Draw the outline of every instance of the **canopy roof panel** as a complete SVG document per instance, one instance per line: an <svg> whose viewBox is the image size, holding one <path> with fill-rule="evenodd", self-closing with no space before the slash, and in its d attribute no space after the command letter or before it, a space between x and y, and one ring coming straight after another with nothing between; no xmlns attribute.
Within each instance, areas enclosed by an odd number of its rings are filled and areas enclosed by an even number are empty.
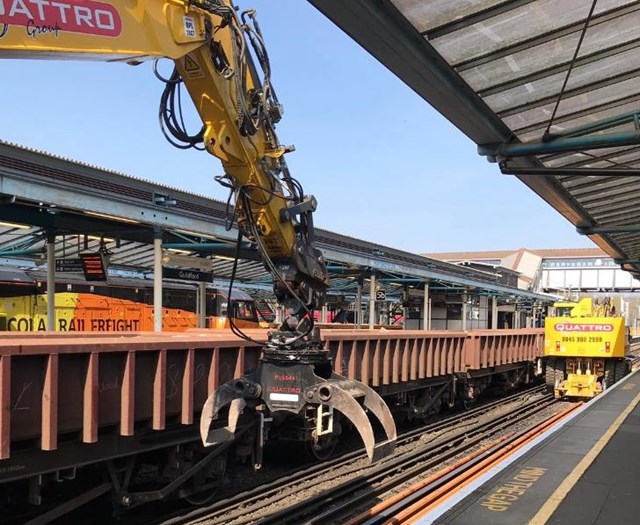
<svg viewBox="0 0 640 525"><path fill-rule="evenodd" d="M347 2L308 0L479 145L479 152L498 164L503 173L514 174L633 274L640 275L640 207L633 204L640 199L640 47L640 2L625 0L476 0L354 0Z"/></svg>

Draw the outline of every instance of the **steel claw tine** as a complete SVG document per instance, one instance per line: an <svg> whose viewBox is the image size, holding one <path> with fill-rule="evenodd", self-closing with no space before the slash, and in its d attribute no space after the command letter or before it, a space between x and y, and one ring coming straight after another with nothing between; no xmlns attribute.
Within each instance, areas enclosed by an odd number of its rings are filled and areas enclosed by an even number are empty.
<svg viewBox="0 0 640 525"><path fill-rule="evenodd" d="M333 386L332 391L332 395L330 403L333 408L343 414L353 424L360 434L370 461L374 461L375 438L372 426L364 410L352 396L338 387Z"/></svg>
<svg viewBox="0 0 640 525"><path fill-rule="evenodd" d="M365 408L372 412L380 422L384 428L387 439L395 445L397 434L395 422L389 409L381 396L367 385L362 384L358 386L365 394L364 404Z"/></svg>
<svg viewBox="0 0 640 525"><path fill-rule="evenodd" d="M231 381L221 386L211 395L207 399L203 408L200 420L200 434L204 446L209 446L231 440L233 438L239 416L246 405L245 401L242 397L242 392L239 392L234 386L235 382ZM228 424L226 427L217 429L210 429L213 420L217 419L219 411L227 405L230 405L228 420Z"/></svg>
<svg viewBox="0 0 640 525"><path fill-rule="evenodd" d="M228 424L226 427L210 429L207 436L205 446L217 445L234 439L238 420L242 411L247 404L244 399L234 399L230 405L228 419Z"/></svg>

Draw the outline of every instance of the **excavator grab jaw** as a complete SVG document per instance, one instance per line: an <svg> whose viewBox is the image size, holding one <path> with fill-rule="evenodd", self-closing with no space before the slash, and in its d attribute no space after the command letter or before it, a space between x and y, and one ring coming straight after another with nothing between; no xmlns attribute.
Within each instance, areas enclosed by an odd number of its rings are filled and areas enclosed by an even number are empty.
<svg viewBox="0 0 640 525"><path fill-rule="evenodd" d="M328 381L318 384L307 390L306 395L311 404L326 405L339 412L352 424L359 433L370 461L375 462L391 454L394 450L397 437L395 422L388 408L381 397L372 389L366 385L357 381L349 380L339 375L334 373ZM387 438L380 443L376 443L374 432L365 409L373 414L379 420ZM362 399L362 406L358 401Z"/></svg>
<svg viewBox="0 0 640 525"><path fill-rule="evenodd" d="M333 410L340 412L346 419L350 421L361 436L369 461L375 462L393 453L397 436L395 423L389 409L382 399L374 390L360 382L348 379L334 373L327 379L315 376L312 364L296 364L278 365L271 363L261 363L254 374L230 381L221 386L207 399L202 412L200 429L202 441L205 446L220 444L233 439L240 414L249 405L263 404L272 412L285 411L295 414L303 413L306 406L326 407L330 410L317 411L332 414ZM380 422L386 438L377 444L374 431L366 411L372 413ZM211 424L218 416L218 412L229 405L227 427L211 429ZM334 425L330 422L325 426L330 430Z"/></svg>

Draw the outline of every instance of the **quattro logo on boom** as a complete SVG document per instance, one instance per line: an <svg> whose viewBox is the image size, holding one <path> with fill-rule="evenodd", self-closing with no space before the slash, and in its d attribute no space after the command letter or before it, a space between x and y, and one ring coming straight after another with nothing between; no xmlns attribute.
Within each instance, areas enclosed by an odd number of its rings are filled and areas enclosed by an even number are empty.
<svg viewBox="0 0 640 525"><path fill-rule="evenodd" d="M110 37L118 37L122 31L122 20L117 10L111 4L90 0L0 0L0 23L11 25L23 26L32 30L29 34L52 32L64 31Z"/></svg>

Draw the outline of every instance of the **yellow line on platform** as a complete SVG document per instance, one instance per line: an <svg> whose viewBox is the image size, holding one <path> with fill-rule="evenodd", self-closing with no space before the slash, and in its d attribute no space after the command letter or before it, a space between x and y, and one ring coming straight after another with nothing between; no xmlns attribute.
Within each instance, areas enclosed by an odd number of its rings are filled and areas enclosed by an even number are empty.
<svg viewBox="0 0 640 525"><path fill-rule="evenodd" d="M548 499L535 516L529 521L529 525L544 525L567 495L610 440L626 418L640 402L640 394L638 394L618 417L611 426L596 443Z"/></svg>

